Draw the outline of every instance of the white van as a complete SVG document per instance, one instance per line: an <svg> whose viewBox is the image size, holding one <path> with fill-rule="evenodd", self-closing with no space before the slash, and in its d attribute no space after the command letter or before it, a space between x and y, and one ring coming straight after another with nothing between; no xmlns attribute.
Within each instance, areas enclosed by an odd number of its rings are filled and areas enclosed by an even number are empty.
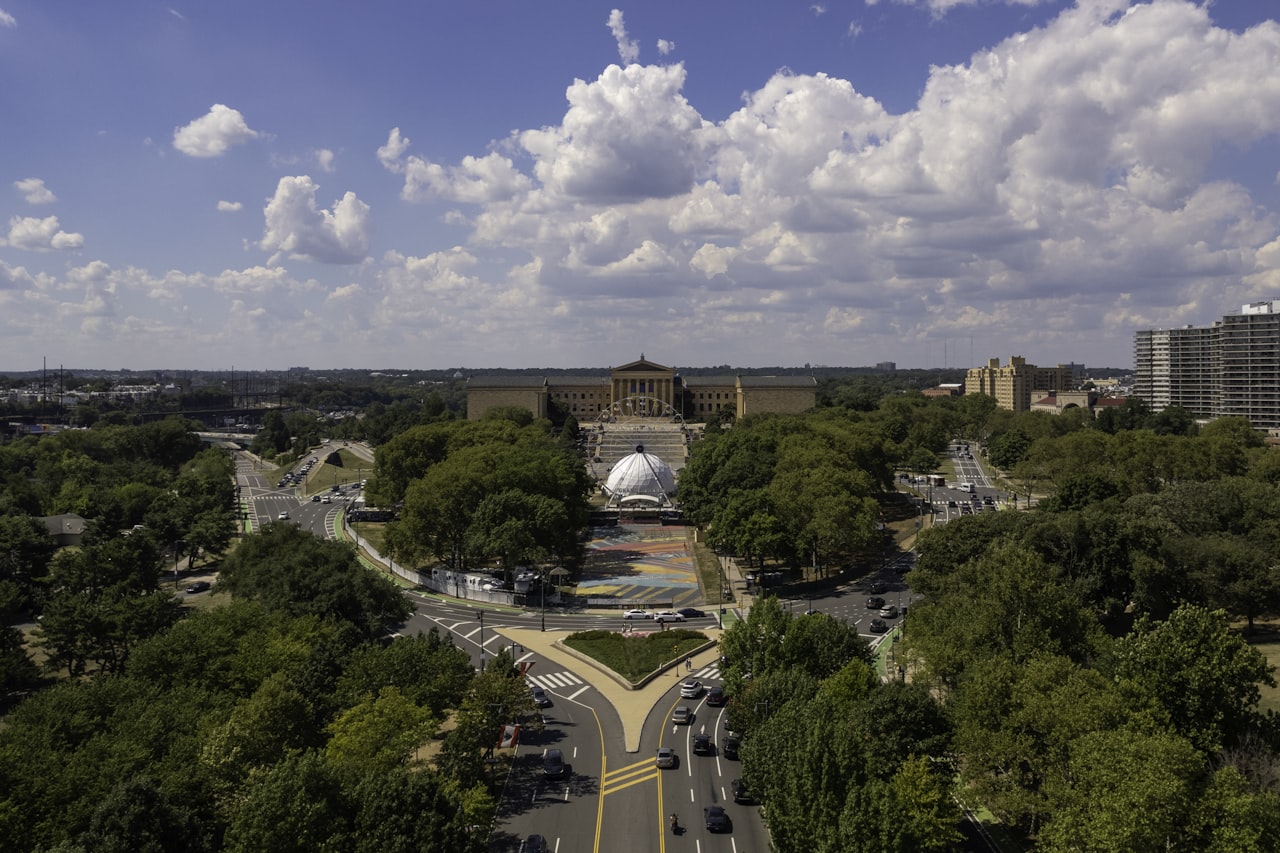
<svg viewBox="0 0 1280 853"><path fill-rule="evenodd" d="M976 488L975 484L966 482L959 484L958 488L962 491L972 494L976 493Z"/></svg>

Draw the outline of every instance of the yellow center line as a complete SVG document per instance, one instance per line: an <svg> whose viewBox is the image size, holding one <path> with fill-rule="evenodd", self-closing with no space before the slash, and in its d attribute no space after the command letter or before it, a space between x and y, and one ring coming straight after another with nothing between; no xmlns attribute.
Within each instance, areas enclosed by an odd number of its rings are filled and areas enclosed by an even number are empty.
<svg viewBox="0 0 1280 853"><path fill-rule="evenodd" d="M606 764L605 745L602 726L594 708L589 705L585 705L591 712L596 721L600 740L601 753L600 776L603 785L603 781L606 777ZM597 796L598 805L597 818L593 848L594 853L599 853L600 847L603 818L604 798L603 793Z"/></svg>

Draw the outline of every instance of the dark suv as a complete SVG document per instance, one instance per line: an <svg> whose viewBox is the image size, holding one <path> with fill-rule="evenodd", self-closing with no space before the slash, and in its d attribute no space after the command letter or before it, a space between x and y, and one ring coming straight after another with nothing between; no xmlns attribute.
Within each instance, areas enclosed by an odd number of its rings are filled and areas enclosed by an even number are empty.
<svg viewBox="0 0 1280 853"><path fill-rule="evenodd" d="M527 837L520 848L520 853L548 853L549 848L546 840L542 835L534 834Z"/></svg>
<svg viewBox="0 0 1280 853"><path fill-rule="evenodd" d="M725 705L727 698L722 686L711 686L708 691L705 701L708 706L719 707Z"/></svg>

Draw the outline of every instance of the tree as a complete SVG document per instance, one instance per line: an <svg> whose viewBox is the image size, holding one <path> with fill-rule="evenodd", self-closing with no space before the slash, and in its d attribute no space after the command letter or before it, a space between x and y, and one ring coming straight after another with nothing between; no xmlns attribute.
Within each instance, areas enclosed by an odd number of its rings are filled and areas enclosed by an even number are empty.
<svg viewBox="0 0 1280 853"><path fill-rule="evenodd" d="M1070 770L1065 784L1055 787L1053 816L1041 831L1038 848L1048 851L1084 851L1088 853L1143 853L1192 848L1193 832L1189 831L1188 815L1195 813L1198 783L1204 771L1204 759L1189 742L1169 733L1145 734L1126 729L1086 733L1071 745Z"/></svg>
<svg viewBox="0 0 1280 853"><path fill-rule="evenodd" d="M434 627L429 634L419 633L411 637L397 637L390 644L367 643L356 649L347 660L335 689L338 700L343 707L350 707L366 695L375 694L383 687L394 686L410 701L429 710L434 717L442 720L447 709L457 708L475 675L468 654L454 645Z"/></svg>
<svg viewBox="0 0 1280 853"><path fill-rule="evenodd" d="M330 738L325 747L326 761L346 772L357 775L382 774L407 764L413 751L431 737L437 723L430 710L415 704L394 687L385 687L375 695L367 693L360 702L340 714L328 727Z"/></svg>
<svg viewBox="0 0 1280 853"><path fill-rule="evenodd" d="M1233 744L1260 720L1256 708L1260 695L1259 684L1276 685L1266 658L1230 629L1224 612L1185 604L1160 623L1146 618L1138 623L1133 633L1115 643L1113 667L1115 676L1133 681L1154 697L1168 714L1173 730L1208 755Z"/></svg>
<svg viewBox="0 0 1280 853"><path fill-rule="evenodd" d="M244 539L238 548L224 561L217 584L218 589L230 592L234 597L261 601L267 608L297 616L308 614L349 623L365 638L376 637L408 617L411 608L396 587L384 578L364 569L357 561L353 549L347 544L319 538L294 525L271 523Z"/></svg>

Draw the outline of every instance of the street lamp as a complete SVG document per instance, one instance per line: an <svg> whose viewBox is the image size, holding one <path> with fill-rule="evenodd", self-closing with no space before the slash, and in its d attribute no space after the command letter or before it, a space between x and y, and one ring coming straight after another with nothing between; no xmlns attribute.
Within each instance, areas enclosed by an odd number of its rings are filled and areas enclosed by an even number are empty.
<svg viewBox="0 0 1280 853"><path fill-rule="evenodd" d="M479 640L481 669L483 671L485 667L484 625L484 611L479 609L478 614L480 629L480 642Z"/></svg>

